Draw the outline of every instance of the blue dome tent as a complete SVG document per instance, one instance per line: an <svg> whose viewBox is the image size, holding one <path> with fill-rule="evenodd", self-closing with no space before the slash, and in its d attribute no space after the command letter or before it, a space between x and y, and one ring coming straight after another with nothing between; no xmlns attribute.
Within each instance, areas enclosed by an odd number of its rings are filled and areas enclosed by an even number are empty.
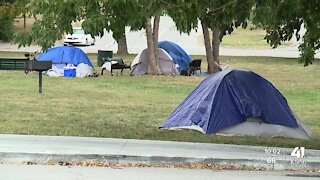
<svg viewBox="0 0 320 180"><path fill-rule="evenodd" d="M281 94L270 82L258 75L250 71L242 70L235 70L230 69L218 72L210 76L201 82L179 106L172 112L164 123L159 128L180 129L194 129L206 134L223 134L242 135L265 136L281 136L300 139L311 139L312 134L300 121L293 113L288 105L286 100Z"/></svg>
<svg viewBox="0 0 320 180"><path fill-rule="evenodd" d="M81 63L87 64L92 67L93 67L92 63L91 62L85 53L80 49L75 47L67 46L59 46L50 49L47 51L42 53L38 56L37 60L42 61L47 60L51 60L53 64L72 64L76 66Z"/></svg>
<svg viewBox="0 0 320 180"><path fill-rule="evenodd" d="M37 58L38 61L44 61L48 60L52 61L53 65L51 70L49 70L47 74L50 76L54 71L53 76L63 76L63 72L64 68L67 64L72 65L77 67L77 76L82 77L92 75L93 71L93 66L91 62L85 53L80 49L75 47L67 46L59 46L50 49L47 51L40 54Z"/></svg>
<svg viewBox="0 0 320 180"><path fill-rule="evenodd" d="M173 62L179 66L178 69L180 73L182 70L186 70L189 64L192 60L190 56L178 45L172 42L168 41L162 41L158 43L158 48L164 49L173 59Z"/></svg>

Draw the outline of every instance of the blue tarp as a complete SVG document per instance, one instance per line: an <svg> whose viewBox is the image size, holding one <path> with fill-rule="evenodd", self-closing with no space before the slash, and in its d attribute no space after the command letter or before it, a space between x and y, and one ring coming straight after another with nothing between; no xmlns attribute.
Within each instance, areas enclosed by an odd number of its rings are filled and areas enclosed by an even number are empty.
<svg viewBox="0 0 320 180"><path fill-rule="evenodd" d="M160 127L166 128L198 125L208 134L216 133L226 128L242 123L249 117L261 118L265 123L281 125L289 127L298 127L297 121L288 105L286 100L281 94L270 82L258 75L250 71L242 70L235 70L230 69L218 72L210 76L201 82L189 96L177 107Z"/></svg>
<svg viewBox="0 0 320 180"><path fill-rule="evenodd" d="M179 65L179 67L178 69L180 73L182 70L186 70L189 64L192 60L190 56L178 45L172 42L168 41L162 41L158 43L158 48L161 48L165 50L173 59L174 63Z"/></svg>
<svg viewBox="0 0 320 180"><path fill-rule="evenodd" d="M36 59L40 61L51 60L53 64L72 64L76 66L81 63L87 64L93 67L92 63L91 62L85 53L80 49L75 47L65 46L60 46L49 49L47 52L45 52L41 53Z"/></svg>

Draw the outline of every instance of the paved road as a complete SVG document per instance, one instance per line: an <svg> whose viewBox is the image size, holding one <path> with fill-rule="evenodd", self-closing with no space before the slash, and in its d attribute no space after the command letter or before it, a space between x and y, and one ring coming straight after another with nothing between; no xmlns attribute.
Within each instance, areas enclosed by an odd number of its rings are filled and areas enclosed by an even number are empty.
<svg viewBox="0 0 320 180"><path fill-rule="evenodd" d="M260 180L293 179L319 179L320 174L310 173L302 173L282 171L273 172L265 171L260 172L254 171L218 171L195 169L186 169L164 168L119 168L115 169L111 168L95 167L77 167L55 166L24 165L2 165L0 167L0 179L21 180L83 180L90 180L88 179L101 180L109 179L118 180L151 180L190 180L199 179L203 180L222 179L235 179L239 180L256 179Z"/></svg>
<svg viewBox="0 0 320 180"><path fill-rule="evenodd" d="M51 136L15 135L0 135L0 162L20 163L29 161L41 164L49 162L61 162L105 161L123 164L130 163L159 164L177 164L200 163L210 163L223 165L250 166L281 170L286 169L300 169L304 168L313 169L320 169L320 151L307 149L304 163L297 162L299 158L290 156L290 154L294 147L290 148L276 148L255 146L235 145L218 144L163 141L142 140L128 139L101 138L81 137ZM268 162L272 157L275 161L274 164ZM277 154L268 153L273 151Z"/></svg>
<svg viewBox="0 0 320 180"><path fill-rule="evenodd" d="M185 49L188 54L193 55L205 55L205 49L203 41L202 29L200 27L197 31L193 29L190 34L182 33L178 32L172 19L168 17L162 17L160 22L159 37L159 41L165 40L169 40L175 42L180 45ZM248 48L221 47L220 54L226 56L258 56L281 57L299 57L298 44L300 42L294 42L295 46L274 49L268 48L264 49ZM112 32L106 32L104 36L100 38L96 36L96 44L93 46L83 46L79 48L83 49L87 53L97 53L98 50L111 50L115 52L117 51L117 45L116 41L112 37ZM136 54L140 52L147 47L145 33L144 31L130 32L130 28L125 31L127 35L128 51L131 53ZM37 46L23 47L19 49L17 45L12 45L8 43L0 43L0 51L13 51L34 52L41 49L41 48ZM58 41L55 45L61 45L63 41ZM320 52L318 52L315 58L320 58Z"/></svg>

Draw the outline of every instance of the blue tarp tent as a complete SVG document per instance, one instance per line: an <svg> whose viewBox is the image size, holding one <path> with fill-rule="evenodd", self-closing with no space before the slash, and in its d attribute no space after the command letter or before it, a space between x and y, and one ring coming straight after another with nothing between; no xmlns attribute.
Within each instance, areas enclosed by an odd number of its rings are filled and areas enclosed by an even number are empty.
<svg viewBox="0 0 320 180"><path fill-rule="evenodd" d="M84 77L91 76L93 73L93 66L91 62L85 53L80 49L75 47L67 46L59 46L50 49L46 52L41 53L36 59L40 61L44 61L48 60L52 61L52 69L49 70L45 73L49 76L68 76L66 72L65 74L66 65L72 65L76 67L76 77ZM72 77L75 74L73 73Z"/></svg>
<svg viewBox="0 0 320 180"><path fill-rule="evenodd" d="M174 63L179 65L178 69L180 73L182 70L186 70L189 64L192 60L190 56L178 45L172 42L168 41L162 41L158 43L158 48L164 49L173 59Z"/></svg>
<svg viewBox="0 0 320 180"><path fill-rule="evenodd" d="M249 135L283 136L304 139L311 139L311 134L303 126L296 116L292 112L285 99L281 94L270 82L258 75L250 71L244 70L234 70L230 69L218 72L210 76L201 82L189 96L177 107L159 128L178 128L197 127L191 129L195 129L207 134L228 132L232 134ZM257 121L248 122L248 117Z"/></svg>
<svg viewBox="0 0 320 180"><path fill-rule="evenodd" d="M45 52L41 53L37 58L37 60L42 61L47 60L51 60L53 64L72 64L76 66L81 63L87 64L92 67L93 67L92 63L91 62L88 58L86 54L80 49L75 47L67 46L60 46L49 49L47 52Z"/></svg>

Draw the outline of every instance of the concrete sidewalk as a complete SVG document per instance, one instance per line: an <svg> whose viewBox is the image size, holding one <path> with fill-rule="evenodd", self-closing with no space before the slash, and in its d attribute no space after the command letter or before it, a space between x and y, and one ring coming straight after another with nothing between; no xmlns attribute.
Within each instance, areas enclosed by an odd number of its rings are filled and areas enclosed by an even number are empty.
<svg viewBox="0 0 320 180"><path fill-rule="evenodd" d="M297 162L299 159L290 155L294 147L288 148L261 147L257 146L232 145L199 143L160 141L125 139L99 138L77 137L18 135L0 135L0 162L5 163L22 163L30 161L38 163L57 162L72 162L95 161L105 161L119 163L130 163L161 164L176 164L199 163L211 163L223 165L247 166L264 167L268 169L275 169L279 170L290 169L320 169L320 150L306 150L306 156L303 163L293 164L291 161ZM269 154L265 152L267 150L278 152L275 154ZM272 158L276 161L274 164L266 162Z"/></svg>

